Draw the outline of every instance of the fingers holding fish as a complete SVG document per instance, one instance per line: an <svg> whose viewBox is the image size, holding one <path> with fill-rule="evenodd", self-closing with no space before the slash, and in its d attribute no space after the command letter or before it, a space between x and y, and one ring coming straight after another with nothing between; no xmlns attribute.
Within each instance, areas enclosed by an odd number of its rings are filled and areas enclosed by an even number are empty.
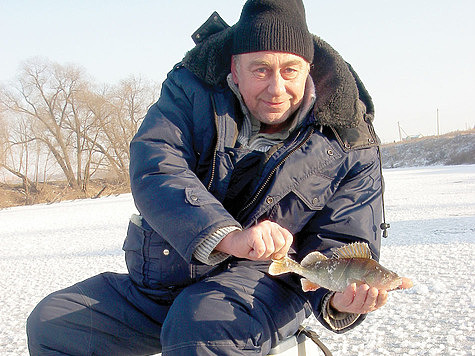
<svg viewBox="0 0 475 356"><path fill-rule="evenodd" d="M293 235L286 229L277 224L276 224L282 238L280 239L279 240L279 244L276 245L274 241L275 246L275 250L272 256L270 256L274 259L280 259L284 258L287 254L290 248L293 241Z"/></svg>
<svg viewBox="0 0 475 356"><path fill-rule="evenodd" d="M260 255L257 256L260 258L269 259L275 252L281 249L285 244L285 238L279 228L278 224L269 221L265 221L258 224L255 228L257 233L262 240L256 239L256 242L260 243Z"/></svg>
<svg viewBox="0 0 475 356"><path fill-rule="evenodd" d="M335 292L330 301L330 306L338 311L345 312L349 309L354 301L356 294L356 284L352 283L342 292Z"/></svg>
<svg viewBox="0 0 475 356"><path fill-rule="evenodd" d="M360 293L357 293L357 288L356 283L352 283L345 288L343 292L336 292L330 300L330 304L332 308L340 312L356 313L356 309L360 309L363 303L366 298L363 299L362 291L365 295L370 286L366 285L360 285Z"/></svg>
<svg viewBox="0 0 475 356"><path fill-rule="evenodd" d="M379 289L378 294L377 302L373 310L376 310L385 305L388 299L389 293L388 295L388 291L384 290L380 290Z"/></svg>
<svg viewBox="0 0 475 356"><path fill-rule="evenodd" d="M367 284L362 284L356 288L356 289L353 301L348 307L348 309L344 311L353 313L362 314L367 313L369 308L370 308L371 304L375 304L375 301L377 297L377 289L369 287ZM342 311L344 310L339 310Z"/></svg>
<svg viewBox="0 0 475 356"><path fill-rule="evenodd" d="M354 302L355 313L361 314L365 314L373 311L377 303L377 299L379 294L378 290L374 287L370 287L366 285L362 285L357 288L357 290Z"/></svg>
<svg viewBox="0 0 475 356"><path fill-rule="evenodd" d="M285 256L292 242L293 238L290 232L274 222L268 221L263 221L251 228L252 233L250 235L250 243L253 249L249 255L255 259L264 260L272 259L271 257L276 258Z"/></svg>
<svg viewBox="0 0 475 356"><path fill-rule="evenodd" d="M342 293L338 292L334 294L330 301L332 307L338 311L357 314L365 314L376 310L383 306L387 302L388 292L385 290L379 290L375 287L371 287L366 284L362 284L357 287L355 283L351 283Z"/></svg>
<svg viewBox="0 0 475 356"><path fill-rule="evenodd" d="M368 289L364 288L361 291L361 299L365 298L364 302L356 313L361 314L366 314L376 310L383 306L387 302L388 292L385 290L379 290L374 287ZM359 304L356 304L355 307L359 307ZM357 292L358 293L358 287Z"/></svg>
<svg viewBox="0 0 475 356"><path fill-rule="evenodd" d="M252 234L249 235L249 243L251 250L249 256L253 259L264 259L269 257L274 249L274 244L269 231L266 229L260 230L262 229L255 229Z"/></svg>
<svg viewBox="0 0 475 356"><path fill-rule="evenodd" d="M240 258L246 258L252 260L270 260L271 258L278 259L283 258L287 253L293 241L293 236L289 231L277 224L270 221L263 221L245 230L239 231L234 231L230 233L216 246L216 250L230 254Z"/></svg>

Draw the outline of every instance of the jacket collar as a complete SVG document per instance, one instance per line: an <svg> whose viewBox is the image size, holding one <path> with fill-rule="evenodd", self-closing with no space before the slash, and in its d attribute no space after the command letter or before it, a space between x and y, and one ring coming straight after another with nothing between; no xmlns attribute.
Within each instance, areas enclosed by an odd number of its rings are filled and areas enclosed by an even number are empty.
<svg viewBox="0 0 475 356"><path fill-rule="evenodd" d="M372 121L374 114L374 107L370 96L353 68L328 44L317 36L314 36L314 59L310 74L315 84L317 99L314 108L314 115L316 124L339 128L353 128L359 126L365 119ZM182 61L183 65L200 79L210 86L227 86L226 78L230 71L232 36L235 27L227 27L212 34L200 42L191 50L187 53Z"/></svg>

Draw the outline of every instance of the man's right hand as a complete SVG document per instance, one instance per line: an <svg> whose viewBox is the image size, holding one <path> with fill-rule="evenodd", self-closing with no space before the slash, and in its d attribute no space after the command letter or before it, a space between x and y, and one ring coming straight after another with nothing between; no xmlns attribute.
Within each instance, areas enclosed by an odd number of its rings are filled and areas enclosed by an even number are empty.
<svg viewBox="0 0 475 356"><path fill-rule="evenodd" d="M216 246L215 250L232 255L239 258L245 258L251 260L261 261L275 259L281 259L286 255L293 241L293 236L288 230L273 222L269 221L263 221L247 229L240 231L234 231L230 233Z"/></svg>

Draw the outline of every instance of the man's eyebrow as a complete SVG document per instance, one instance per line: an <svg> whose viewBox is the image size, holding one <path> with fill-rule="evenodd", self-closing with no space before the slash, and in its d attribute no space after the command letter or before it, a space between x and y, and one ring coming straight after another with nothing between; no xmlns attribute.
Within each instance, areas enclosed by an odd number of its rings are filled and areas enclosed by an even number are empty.
<svg viewBox="0 0 475 356"><path fill-rule="evenodd" d="M292 66L296 65L300 66L304 66L304 63L302 61L298 60L294 59L296 60L290 60L286 62L285 62L281 65L286 66Z"/></svg>
<svg viewBox="0 0 475 356"><path fill-rule="evenodd" d="M261 65L271 67L271 65L269 61L256 59L256 60L251 61L249 65L250 67L254 66L258 66ZM291 60L284 62L280 65L284 67L287 66L293 66L295 65L302 66L302 62L298 60Z"/></svg>
<svg viewBox="0 0 475 356"><path fill-rule="evenodd" d="M249 66L258 66L262 65L266 66L270 66L270 63L268 61L264 60L257 59L252 61L249 64Z"/></svg>

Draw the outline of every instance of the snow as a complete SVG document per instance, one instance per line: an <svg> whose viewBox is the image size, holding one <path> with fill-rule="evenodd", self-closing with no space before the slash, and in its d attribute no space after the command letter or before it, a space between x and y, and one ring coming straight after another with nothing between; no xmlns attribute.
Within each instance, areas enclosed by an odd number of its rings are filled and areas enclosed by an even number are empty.
<svg viewBox="0 0 475 356"><path fill-rule="evenodd" d="M411 290L391 292L387 305L368 316L363 323L352 331L339 335L329 332L312 319L308 320L308 325L317 332L334 355L475 355L475 296L473 292L475 285L475 165L459 166L388 169L384 171L386 186L385 194L387 221L391 223L388 238L383 240L381 263L388 268L413 279L415 285ZM103 271L126 272L122 248L129 216L136 211L130 193L120 196L0 210L0 314L0 355L27 355L25 328L26 318L37 303L47 294Z"/></svg>

